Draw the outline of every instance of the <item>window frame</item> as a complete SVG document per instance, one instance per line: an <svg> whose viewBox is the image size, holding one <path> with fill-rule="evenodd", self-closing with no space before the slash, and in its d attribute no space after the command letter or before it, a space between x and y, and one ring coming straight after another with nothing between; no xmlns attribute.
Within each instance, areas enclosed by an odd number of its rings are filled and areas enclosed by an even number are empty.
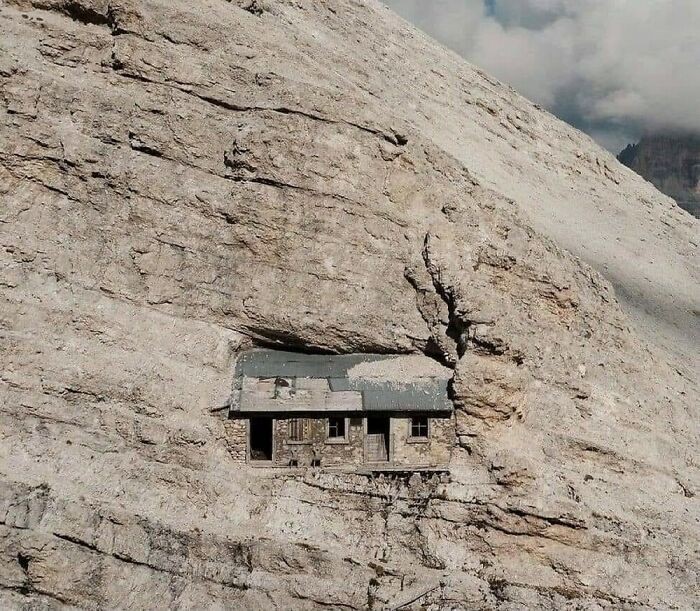
<svg viewBox="0 0 700 611"><path fill-rule="evenodd" d="M286 443L289 445L303 445L310 444L311 440L307 434L307 418L296 417L294 418L288 418L286 423L287 427ZM301 439L299 440L292 439L291 434L291 424L294 420L298 421L301 428Z"/></svg>
<svg viewBox="0 0 700 611"><path fill-rule="evenodd" d="M330 416L326 418L326 443L335 444L345 444L349 443L349 417L337 416ZM331 419L343 420L344 424L344 436L330 437L330 425Z"/></svg>
<svg viewBox="0 0 700 611"><path fill-rule="evenodd" d="M422 415L410 416L408 418L408 428L407 443L427 443L430 441L432 429L431 418L426 414L420 414ZM413 436L413 421L418 418L425 419L426 432L425 436ZM422 427L419 423L418 428Z"/></svg>

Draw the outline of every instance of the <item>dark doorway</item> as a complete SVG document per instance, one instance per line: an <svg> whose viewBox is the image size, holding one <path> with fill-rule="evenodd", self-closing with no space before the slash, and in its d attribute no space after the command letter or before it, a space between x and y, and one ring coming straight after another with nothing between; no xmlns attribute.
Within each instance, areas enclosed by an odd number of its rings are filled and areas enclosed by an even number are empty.
<svg viewBox="0 0 700 611"><path fill-rule="evenodd" d="M368 417L367 422L366 445L366 454L368 462L387 462L390 457L390 417Z"/></svg>
<svg viewBox="0 0 700 611"><path fill-rule="evenodd" d="M254 461L272 461L273 447L273 435L272 418L266 417L254 417L250 419L249 437L250 459Z"/></svg>

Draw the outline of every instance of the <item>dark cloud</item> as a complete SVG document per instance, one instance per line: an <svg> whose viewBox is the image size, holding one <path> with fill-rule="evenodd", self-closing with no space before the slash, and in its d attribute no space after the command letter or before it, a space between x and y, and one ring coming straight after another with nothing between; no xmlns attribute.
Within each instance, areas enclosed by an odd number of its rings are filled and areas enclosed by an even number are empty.
<svg viewBox="0 0 700 611"><path fill-rule="evenodd" d="M588 132L613 152L645 132L664 130L700 131L700 0L385 0L389 6L442 42L574 125Z"/></svg>

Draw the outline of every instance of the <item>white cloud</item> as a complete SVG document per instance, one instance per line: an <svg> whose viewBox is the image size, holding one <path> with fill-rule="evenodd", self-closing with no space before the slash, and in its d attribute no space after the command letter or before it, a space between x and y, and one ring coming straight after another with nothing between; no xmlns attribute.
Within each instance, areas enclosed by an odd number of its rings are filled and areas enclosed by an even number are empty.
<svg viewBox="0 0 700 611"><path fill-rule="evenodd" d="M493 0L386 0L387 4L443 42L499 78L510 83L528 97L548 107L563 118L588 131L605 145L616 147L625 139L650 131L666 129L700 130L700 0Z"/></svg>
<svg viewBox="0 0 700 611"><path fill-rule="evenodd" d="M439 40L447 46L460 52L465 51L485 17L485 10L484 3L480 0L468 0L464 1L444 0L395 0L385 3L400 14L417 24L424 30L434 36L439 32Z"/></svg>

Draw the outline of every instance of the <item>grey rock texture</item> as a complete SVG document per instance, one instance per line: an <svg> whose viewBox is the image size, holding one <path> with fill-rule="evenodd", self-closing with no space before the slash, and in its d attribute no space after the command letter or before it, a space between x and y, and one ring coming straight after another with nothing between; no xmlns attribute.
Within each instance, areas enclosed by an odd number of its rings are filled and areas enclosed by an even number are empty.
<svg viewBox="0 0 700 611"><path fill-rule="evenodd" d="M684 209L693 214L696 218L700 218L700 135L692 134L657 134L643 137L639 143L627 146L617 157L620 161L654 184L657 188L671 197Z"/></svg>
<svg viewBox="0 0 700 611"><path fill-rule="evenodd" d="M419 33L373 0L0 0L0 582L0 604L6 608L213 608L278 609L483 608L690 608L700 606L698 575L698 223L587 138ZM407 482L319 472L298 476L248 469L234 461L220 408L229 396L236 351L257 344L338 352L425 353L452 367L458 440L450 483L413 477Z"/></svg>

